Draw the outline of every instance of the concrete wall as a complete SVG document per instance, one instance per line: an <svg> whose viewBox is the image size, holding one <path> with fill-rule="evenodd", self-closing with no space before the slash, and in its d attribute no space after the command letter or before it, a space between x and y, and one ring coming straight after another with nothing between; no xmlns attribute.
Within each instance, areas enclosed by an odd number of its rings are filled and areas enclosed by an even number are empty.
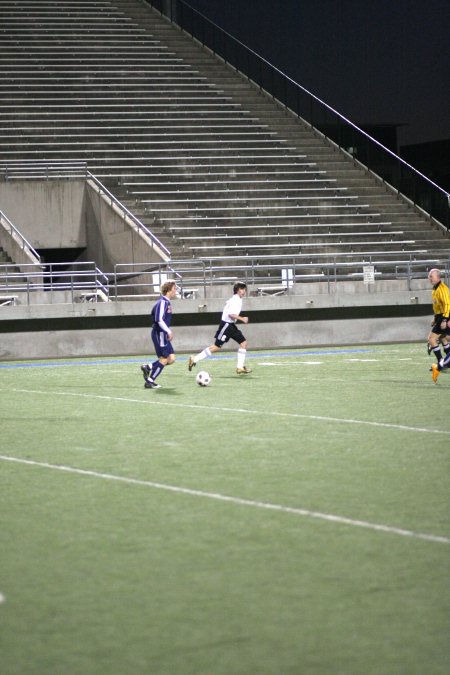
<svg viewBox="0 0 450 675"><path fill-rule="evenodd" d="M11 227L12 223L3 217L4 214L0 211L0 247L7 252L9 256L17 265L22 272L26 272L28 268L26 266L31 264L34 265L39 264L39 259L15 229Z"/></svg>
<svg viewBox="0 0 450 675"><path fill-rule="evenodd" d="M84 203L85 181L81 179L71 179L69 180L44 180L10 181L0 182L0 207L9 219L26 238L35 249L44 248L72 248L85 247L87 243Z"/></svg>
<svg viewBox="0 0 450 675"><path fill-rule="evenodd" d="M85 203L84 209L86 214L87 226L88 249L86 255L86 259L95 260L99 268L104 272L113 272L115 263L137 263L164 262L166 258L163 253L142 230L138 228L133 220L124 216L117 206L111 203L107 196L99 191L95 183L89 180L86 184Z"/></svg>
<svg viewBox="0 0 450 675"><path fill-rule="evenodd" d="M333 297L322 294L301 296L251 297L245 300L245 312L250 318L249 324L243 327L250 349L273 349L279 347L306 347L318 345L361 344L388 342L426 341L432 315L429 289L422 289L413 295L408 291L393 291L382 293L337 294ZM0 360L103 355L153 354L150 338L150 319L151 302L80 303L61 305L33 305L0 308ZM196 351L211 343L223 306L223 298L213 298L206 300L174 300L174 347L178 353ZM235 350L235 345L229 345L225 349ZM314 304L305 304L312 299Z"/></svg>
<svg viewBox="0 0 450 675"><path fill-rule="evenodd" d="M413 320L404 318L397 320L374 319L368 320L364 319L348 321L320 322L314 324L291 322L284 323L281 327L270 324L248 325L244 330L249 343L248 350L319 346L368 344L424 341L424 346L430 323L428 319L421 317ZM149 328L121 328L90 331L79 330L18 333L10 333L2 336L0 354L0 360L17 360L43 358L149 354L154 355ZM215 326L205 327L178 327L174 326L174 347L178 354L196 352L212 343ZM224 352L236 350L236 345L230 344L224 347Z"/></svg>
<svg viewBox="0 0 450 675"><path fill-rule="evenodd" d="M163 262L167 259L164 254L143 231L139 229L131 219L125 218L123 212L104 195L100 193L96 185L88 179L67 179L8 181L0 182L0 208L14 225L35 249L74 248L86 249L80 260L94 261L103 272L113 272L115 263L132 262ZM13 260L15 259L12 242L6 237L2 245Z"/></svg>

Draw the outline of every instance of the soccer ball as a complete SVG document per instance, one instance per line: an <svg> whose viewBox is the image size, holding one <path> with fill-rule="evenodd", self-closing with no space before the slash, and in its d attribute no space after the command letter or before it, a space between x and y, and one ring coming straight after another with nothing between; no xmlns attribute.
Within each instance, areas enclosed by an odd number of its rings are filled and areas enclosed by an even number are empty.
<svg viewBox="0 0 450 675"><path fill-rule="evenodd" d="M205 387L209 385L211 381L211 378L208 372L204 371L199 371L196 377L196 381L199 386Z"/></svg>

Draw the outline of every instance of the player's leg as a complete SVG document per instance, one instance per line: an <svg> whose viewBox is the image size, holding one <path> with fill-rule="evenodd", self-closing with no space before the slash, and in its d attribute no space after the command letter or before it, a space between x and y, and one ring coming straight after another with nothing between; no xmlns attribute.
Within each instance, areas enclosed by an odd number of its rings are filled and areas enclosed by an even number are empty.
<svg viewBox="0 0 450 675"><path fill-rule="evenodd" d="M167 366L172 364L175 360L175 355L172 353L166 357L162 356L157 360L152 363L151 371L148 380L149 383L155 385L149 388L159 388L161 385L155 383L155 381L161 374L163 369Z"/></svg>
<svg viewBox="0 0 450 675"><path fill-rule="evenodd" d="M147 381L147 380L150 375L151 369L151 365L148 363L144 363L146 364L142 364L140 368L143 375L145 381Z"/></svg>
<svg viewBox="0 0 450 675"><path fill-rule="evenodd" d="M441 337L441 344L443 349L444 355L444 360L446 356L450 354L450 331L448 328L445 335Z"/></svg>
<svg viewBox="0 0 450 675"><path fill-rule="evenodd" d="M247 353L247 341L245 338L239 345L237 355L237 366L236 370L237 374L249 374L251 371L251 369L245 366L245 362Z"/></svg>
<svg viewBox="0 0 450 675"><path fill-rule="evenodd" d="M438 363L442 355L440 341L440 334L431 331L429 334L427 339L428 343L428 347L429 353L433 353L435 356Z"/></svg>
<svg viewBox="0 0 450 675"><path fill-rule="evenodd" d="M149 376L146 381L145 386L147 388L160 388L160 385L155 382L156 378L161 374L166 364L165 364L164 360L158 359L151 364L151 368Z"/></svg>
<svg viewBox="0 0 450 675"><path fill-rule="evenodd" d="M146 384L151 376L151 374L155 362L151 363L147 362L149 363L142 364L140 368L144 378L144 382L145 380ZM151 339L153 343L155 352L158 356L159 348L160 350L159 343L159 337L158 332L153 328L151 332Z"/></svg>
<svg viewBox="0 0 450 675"><path fill-rule="evenodd" d="M214 336L215 340L214 344L204 349L196 355L192 355L189 357L188 366L189 372L194 368L199 361L203 360L209 357L214 353L220 351L221 347L230 339L227 335L227 331L229 324L221 321L217 330Z"/></svg>
<svg viewBox="0 0 450 675"><path fill-rule="evenodd" d="M175 356L172 344L167 338L166 334L162 332L152 334L152 337L156 353L158 358L148 367L149 371L147 377L146 374L147 370L144 365L140 367L144 375L145 383L145 388L160 388L160 384L156 383L156 379L160 376L165 366L170 365L175 361Z"/></svg>
<svg viewBox="0 0 450 675"><path fill-rule="evenodd" d="M245 365L246 352L246 348L239 347L237 357L237 364L236 373L239 375L252 373L252 369Z"/></svg>
<svg viewBox="0 0 450 675"><path fill-rule="evenodd" d="M444 356L440 362L441 370L445 368L450 368L450 351L448 351Z"/></svg>
<svg viewBox="0 0 450 675"><path fill-rule="evenodd" d="M438 364L432 364L431 371L432 369L432 378L435 383L437 383L437 380L442 370L450 368L450 350L438 361Z"/></svg>
<svg viewBox="0 0 450 675"><path fill-rule="evenodd" d="M209 357L214 353L220 351L221 347L214 344L204 349L196 355L192 355L189 357L188 366L189 372L195 367L198 362L203 360Z"/></svg>

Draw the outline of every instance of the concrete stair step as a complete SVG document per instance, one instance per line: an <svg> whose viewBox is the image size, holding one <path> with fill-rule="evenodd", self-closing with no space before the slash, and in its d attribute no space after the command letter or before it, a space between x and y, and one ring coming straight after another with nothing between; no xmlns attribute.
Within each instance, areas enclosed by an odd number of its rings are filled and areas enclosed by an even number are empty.
<svg viewBox="0 0 450 675"><path fill-rule="evenodd" d="M137 0L117 0L105 10L102 30L84 30L93 22L86 19L87 3L74 3L69 26L64 26L64 19L51 3L35 2L28 7L7 3L8 18L1 15L4 4L0 2L0 22L9 28L0 50L2 71L0 115L0 147L3 159L71 159L87 161L89 169L110 186L114 193L174 251L186 251L186 242L178 241L177 227L192 227L194 233L205 228L240 228L246 235L253 227L258 241L258 226L278 227L280 234L267 240L269 247L308 234L313 227L311 246L322 242L325 259L330 242L351 238L368 241L383 231L396 244L410 240L443 249L448 241L412 208L310 128L254 86ZM270 175L270 187L261 182Z"/></svg>

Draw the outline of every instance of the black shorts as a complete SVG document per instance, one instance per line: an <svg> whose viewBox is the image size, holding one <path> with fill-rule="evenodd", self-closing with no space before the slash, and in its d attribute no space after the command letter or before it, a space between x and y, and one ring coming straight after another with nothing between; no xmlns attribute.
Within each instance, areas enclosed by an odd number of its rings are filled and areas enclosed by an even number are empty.
<svg viewBox="0 0 450 675"><path fill-rule="evenodd" d="M442 329L440 325L442 321L442 315L435 315L431 328L431 332L440 336L450 338L450 327L448 323L446 329Z"/></svg>
<svg viewBox="0 0 450 675"><path fill-rule="evenodd" d="M235 340L239 345L246 340L246 339L240 330L237 328L235 323L229 323L222 321L221 322L218 329L215 334L215 346L221 347L231 339Z"/></svg>

